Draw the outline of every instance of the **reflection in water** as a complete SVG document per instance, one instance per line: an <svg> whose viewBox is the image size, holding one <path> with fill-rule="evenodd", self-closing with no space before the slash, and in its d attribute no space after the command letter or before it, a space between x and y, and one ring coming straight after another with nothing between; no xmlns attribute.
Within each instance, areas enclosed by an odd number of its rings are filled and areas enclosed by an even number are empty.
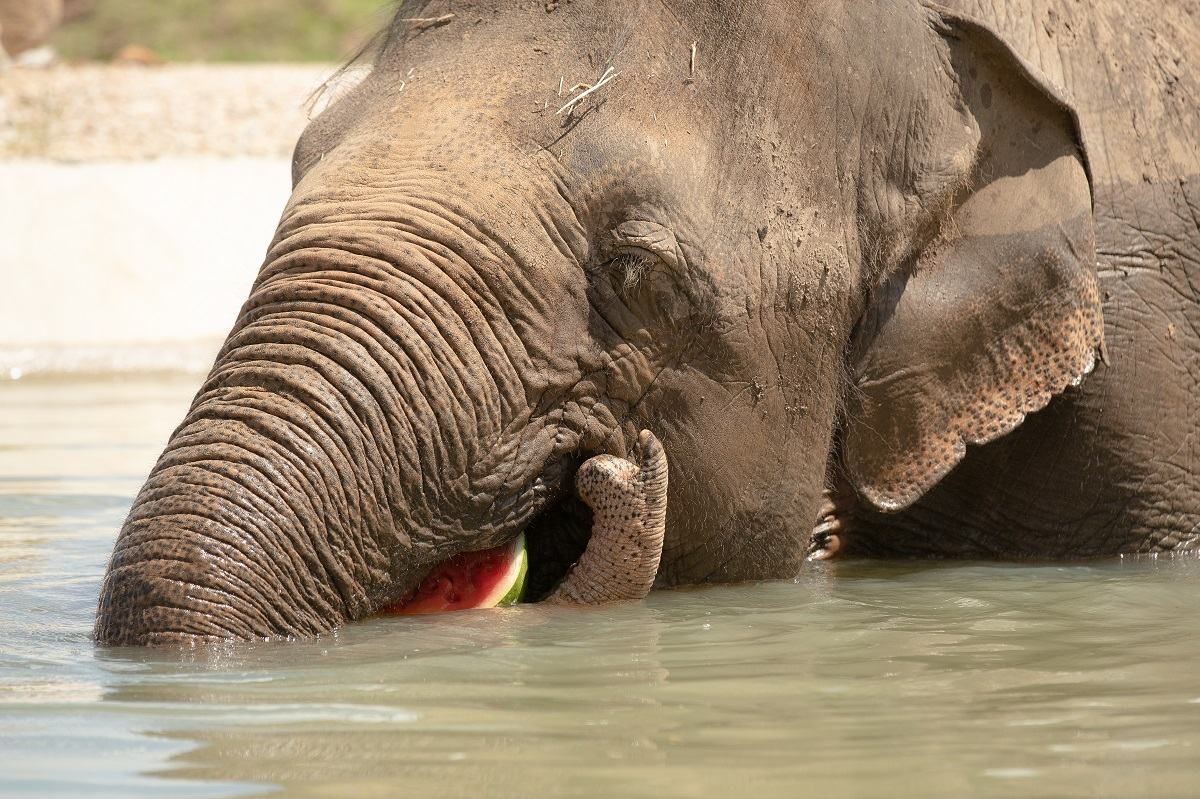
<svg viewBox="0 0 1200 799"><path fill-rule="evenodd" d="M5 385L0 399L0 684L0 795L136 795L233 796L284 792L290 796L393 796L402 792L482 796L866 796L1184 796L1193 794L1200 737L1200 644L1193 630L1200 603L1200 561L1132 561L1073 566L854 564L812 569L796 581L654 594L647 602L585 611L535 606L439 616L376 619L317 642L226 647L177 653L93 649L87 637L104 560L131 496L191 393L188 382L79 382ZM45 426L47 439L23 432Z"/></svg>

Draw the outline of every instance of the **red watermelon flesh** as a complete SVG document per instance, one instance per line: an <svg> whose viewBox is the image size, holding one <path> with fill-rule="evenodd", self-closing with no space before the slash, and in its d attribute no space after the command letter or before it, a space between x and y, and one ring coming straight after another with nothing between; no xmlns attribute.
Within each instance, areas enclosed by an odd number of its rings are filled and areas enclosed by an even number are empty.
<svg viewBox="0 0 1200 799"><path fill-rule="evenodd" d="M516 604L520 598L527 569L527 558L524 546L524 536L520 535L512 543L488 550L460 553L432 570L409 597L380 609L383 614L415 615Z"/></svg>

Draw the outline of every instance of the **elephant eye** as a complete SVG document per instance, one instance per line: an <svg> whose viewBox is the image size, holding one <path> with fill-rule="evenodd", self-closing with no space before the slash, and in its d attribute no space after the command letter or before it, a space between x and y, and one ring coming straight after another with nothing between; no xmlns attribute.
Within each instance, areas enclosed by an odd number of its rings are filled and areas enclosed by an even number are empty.
<svg viewBox="0 0 1200 799"><path fill-rule="evenodd" d="M603 260L593 277L601 279L625 304L662 320L677 322L692 314L695 304L695 292L689 287L688 266L674 233L663 225L643 220L623 222L611 231L611 239L601 244Z"/></svg>
<svg viewBox="0 0 1200 799"><path fill-rule="evenodd" d="M620 224L611 231L613 242L620 252L640 251L680 273L686 270L683 253L673 231L658 223L641 220L630 220Z"/></svg>

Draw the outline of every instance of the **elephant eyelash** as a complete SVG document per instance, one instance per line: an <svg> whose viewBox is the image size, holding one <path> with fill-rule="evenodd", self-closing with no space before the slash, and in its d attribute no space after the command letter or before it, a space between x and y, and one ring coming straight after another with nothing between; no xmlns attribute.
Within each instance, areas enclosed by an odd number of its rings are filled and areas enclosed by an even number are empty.
<svg viewBox="0 0 1200 799"><path fill-rule="evenodd" d="M622 294L632 292L652 270L658 261L655 256L639 248L624 248L598 266L595 277L611 279L616 282L619 290Z"/></svg>

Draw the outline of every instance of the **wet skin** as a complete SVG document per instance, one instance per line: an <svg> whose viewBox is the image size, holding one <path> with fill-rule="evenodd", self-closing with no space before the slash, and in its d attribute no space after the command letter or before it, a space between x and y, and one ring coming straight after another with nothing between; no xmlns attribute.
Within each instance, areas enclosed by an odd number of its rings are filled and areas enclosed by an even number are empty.
<svg viewBox="0 0 1200 799"><path fill-rule="evenodd" d="M793 576L801 567L829 484L852 496L839 554L1040 554L1051 529L1058 557L1194 546L1196 535L1177 533L1197 509L1191 443L1168 455L1142 432L1188 413L1194 392L1169 364L1145 358L1140 329L1175 324L1177 358L1190 362L1198 352L1187 253L1195 253L1195 218L1174 233L1183 255L1161 290L1179 304L1179 322L1153 296L1132 322L1123 282L1113 283L1112 231L1143 206L1116 211L1099 126L1110 121L1074 104L1080 86L1057 87L995 14L982 19L906 0L845 3L571 3L549 13L540 5L456 3L449 20L438 3L406 7L389 28L368 77L334 100L299 140L294 161L295 186L256 283L204 386L142 490L119 537L100 598L98 641L147 644L320 634L404 596L430 568L459 552L492 548L526 531L536 594L550 594L563 579L586 579L586 550L594 514L571 488L580 463L605 453L639 468L638 433L651 430L670 462L657 586ZM1162 160L1162 179L1186 193L1195 163ZM1146 478L1179 463L1177 490L1154 493ZM1161 111L1158 134L1183 140L1182 117ZM605 598L612 571L601 570L581 597ZM1194 82L1181 75L1170 103L1194 104ZM1093 495L1116 495L1103 514L1080 511ZM1096 51L1123 54L1121 41L1097 39ZM1105 3L1088 20L1119 13Z"/></svg>

